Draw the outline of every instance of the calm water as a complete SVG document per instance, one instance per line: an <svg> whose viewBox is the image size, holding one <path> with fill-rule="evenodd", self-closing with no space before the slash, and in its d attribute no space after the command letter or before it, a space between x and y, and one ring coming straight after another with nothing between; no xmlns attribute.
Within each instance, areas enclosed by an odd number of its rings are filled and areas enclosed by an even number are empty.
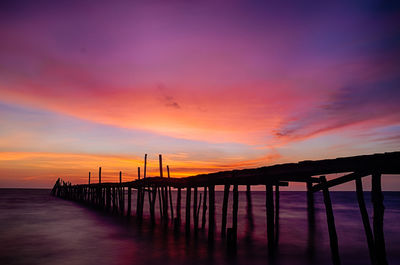
<svg viewBox="0 0 400 265"><path fill-rule="evenodd" d="M87 264L241 264L331 264L329 242L323 202L320 194L316 195L315 228L310 230L307 222L306 197L304 192L281 192L280 227L279 245L275 260L268 258L266 237L265 196L263 192L252 192L252 216L247 213L245 192L240 192L239 203L238 252L234 255L228 253L225 242L219 239L220 231L222 192L216 192L216 208L217 234L214 248L207 246L207 232L201 230L197 238L192 234L190 238L185 237L183 225L179 236L170 229L159 224L153 229L145 219L141 226L133 217L131 221L85 207L78 204L49 196L49 190L0 189L0 264L66 264L70 265ZM355 194L351 192L331 192L338 236L341 259L343 264L369 264L369 259L367 246ZM385 232L387 252L389 264L400 264L400 193L385 193ZM365 193L367 205L370 207L370 195ZM132 196L134 207L136 194ZM228 215L228 228L231 221ZM182 203L186 202L183 194ZM184 222L184 208L182 214ZM371 207L369 211L371 217Z"/></svg>

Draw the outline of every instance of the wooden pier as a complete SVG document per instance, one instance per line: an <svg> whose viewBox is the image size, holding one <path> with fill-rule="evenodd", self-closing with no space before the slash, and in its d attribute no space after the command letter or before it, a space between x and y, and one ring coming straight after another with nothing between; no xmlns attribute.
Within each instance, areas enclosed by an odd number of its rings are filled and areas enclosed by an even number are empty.
<svg viewBox="0 0 400 265"><path fill-rule="evenodd" d="M223 197L221 235L227 242L228 247L235 249L237 238L238 185L246 185L246 199L251 208L251 186L258 185L265 186L266 200L265 198L268 248L270 254L273 255L279 236L278 224L279 220L279 186L287 186L292 182L300 182L305 184L307 188L307 205L309 222L313 222L314 210L313 193L322 191L325 205L333 264L341 264L339 246L329 188L348 182L354 181L356 185L356 192L368 246L371 264L387 264L383 227L384 208L381 184L381 176L385 174L400 174L400 152L385 153L314 161L304 161L297 163L282 164L252 169L233 170L207 174L203 174L182 178L176 178L170 177L169 166L167 166L167 177L163 177L162 155L159 156L160 175L155 177L146 177L147 155L145 157L143 176L141 179L139 167L137 180L122 183L122 172L119 172L120 181L115 183L101 183L101 166L98 173L98 183L93 183L93 176L89 175L89 180L88 184L73 185L58 179L52 190L52 195L88 204L97 208L129 217L133 216L132 189L136 189L136 216L140 221L143 217L144 203L147 194L151 222L155 224L155 205L158 199L161 219L163 223L173 222L174 229L179 229L181 222L181 195L182 189L186 189L186 206L185 227L186 235L190 236L192 228L196 235L198 229L205 229L208 215L208 239L211 246L216 235L215 210L215 185L221 185L225 187ZM371 227L365 204L361 178L372 175L371 190L373 213L373 223ZM233 188L232 227L226 228L227 208L231 186ZM177 190L176 208L173 209L171 190L173 188ZM342 175L327 180L325 176L333 173ZM198 198L199 188L203 191L203 198ZM125 212L125 194L127 194L127 208ZM201 227L200 224L201 208L202 212Z"/></svg>

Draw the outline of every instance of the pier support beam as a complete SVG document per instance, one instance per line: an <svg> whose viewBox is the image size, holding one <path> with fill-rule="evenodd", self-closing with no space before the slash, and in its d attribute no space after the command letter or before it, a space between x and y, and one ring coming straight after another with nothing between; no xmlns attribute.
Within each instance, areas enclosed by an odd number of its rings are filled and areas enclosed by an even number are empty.
<svg viewBox="0 0 400 265"><path fill-rule="evenodd" d="M380 264L384 265L388 264L386 256L386 251L384 237L383 226L384 212L384 208L383 199L384 199L381 187L381 173L373 173L372 176L372 185L371 198L373 206L373 226L375 246L377 264Z"/></svg>
<svg viewBox="0 0 400 265"><path fill-rule="evenodd" d="M249 231L253 231L254 229L254 223L252 211L252 206L251 189L251 185L247 185L246 188L246 200L247 204L246 209L246 215L247 223Z"/></svg>
<svg viewBox="0 0 400 265"><path fill-rule="evenodd" d="M112 188L108 187L106 189L106 211L110 211L111 207L111 189Z"/></svg>
<svg viewBox="0 0 400 265"><path fill-rule="evenodd" d="M275 243L277 246L279 239L279 220L280 202L280 197L279 184L278 184L276 185L275 186Z"/></svg>
<svg viewBox="0 0 400 265"><path fill-rule="evenodd" d="M228 203L229 197L230 185L228 184L227 183L224 187L224 193L222 210L222 214L221 229L221 236L223 239L226 235L226 229L227 215Z"/></svg>
<svg viewBox="0 0 400 265"><path fill-rule="evenodd" d="M114 186L112 189L113 204L112 209L113 214L115 211L117 211L117 206L116 193L116 189Z"/></svg>
<svg viewBox="0 0 400 265"><path fill-rule="evenodd" d="M128 206L127 211L127 216L130 217L131 215L131 196L132 188L130 187L128 187L128 203L127 208Z"/></svg>
<svg viewBox="0 0 400 265"><path fill-rule="evenodd" d="M310 181L308 181L306 185L307 185L307 210L309 218L309 221L314 219L314 198L312 188L312 182Z"/></svg>
<svg viewBox="0 0 400 265"><path fill-rule="evenodd" d="M173 206L172 195L171 188L170 186L168 187L169 195L170 207L171 211L170 209L171 213L171 219L173 222L174 218L174 213ZM170 179L170 172L169 167L167 164L167 169L168 179Z"/></svg>
<svg viewBox="0 0 400 265"><path fill-rule="evenodd" d="M272 184L267 184L266 187L266 208L267 228L268 248L271 255L273 253L275 241L274 238L275 229L274 228L274 209L273 192L273 188Z"/></svg>
<svg viewBox="0 0 400 265"><path fill-rule="evenodd" d="M198 194L198 189L199 188L195 187L193 189L193 215L194 231L196 235L198 231L198 220L197 216Z"/></svg>
<svg viewBox="0 0 400 265"><path fill-rule="evenodd" d="M375 251L374 240L372 231L369 220L368 214L365 203L363 192L362 181L361 177L355 179L356 184L356 188L357 198L363 223L364 228L368 245L369 253L371 261L371 264L377 264L376 262Z"/></svg>
<svg viewBox="0 0 400 265"><path fill-rule="evenodd" d="M159 204L160 217L161 219L165 218L163 216L163 209L162 200L162 196L160 190L161 189L162 189L161 187L157 187L158 198Z"/></svg>
<svg viewBox="0 0 400 265"><path fill-rule="evenodd" d="M177 191L177 203L176 207L177 221L176 221L179 226L181 222L181 188L178 188Z"/></svg>
<svg viewBox="0 0 400 265"><path fill-rule="evenodd" d="M214 239L215 221L215 187L216 186L212 185L210 186L209 187L209 221L208 238L209 244L213 244L214 243Z"/></svg>
<svg viewBox="0 0 400 265"><path fill-rule="evenodd" d="M191 199L191 187L187 187L186 200L186 221L185 225L186 229L186 234L189 235L190 233L190 217Z"/></svg>
<svg viewBox="0 0 400 265"><path fill-rule="evenodd" d="M333 265L337 265L341 264L340 260L337 235L335 225L333 212L331 200L328 187L324 187L323 190L323 194L326 211L326 215L328 226L329 235L330 241L330 245L332 257ZM326 184L326 179L325 175L320 177L321 184Z"/></svg>
<svg viewBox="0 0 400 265"><path fill-rule="evenodd" d="M155 222L155 205L157 193L156 187L151 187L151 193L149 190L149 201L150 215L151 221L154 226ZM149 185L149 189L150 191L150 187Z"/></svg>
<svg viewBox="0 0 400 265"><path fill-rule="evenodd" d="M237 238L237 232L238 210L239 198L238 185L234 185L233 188L233 197L232 216L232 233L233 233L230 240L231 240L233 246L236 246Z"/></svg>
<svg viewBox="0 0 400 265"><path fill-rule="evenodd" d="M206 221L207 204L207 186L204 186L204 190L203 195L204 193L203 202L203 208L202 223L202 227L203 231L205 229Z"/></svg>
<svg viewBox="0 0 400 265"><path fill-rule="evenodd" d="M137 190L137 200L136 215L139 219L141 219L141 215L140 210L141 202L140 202L142 197L141 193L141 189L140 186Z"/></svg>

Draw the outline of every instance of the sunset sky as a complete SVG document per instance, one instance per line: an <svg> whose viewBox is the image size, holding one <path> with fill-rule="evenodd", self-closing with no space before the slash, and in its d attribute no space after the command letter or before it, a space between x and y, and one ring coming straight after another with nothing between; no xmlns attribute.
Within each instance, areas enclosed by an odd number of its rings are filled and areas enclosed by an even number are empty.
<svg viewBox="0 0 400 265"><path fill-rule="evenodd" d="M134 180L145 153L149 156L149 175L157 175L158 154L163 154L165 165L170 165L172 177L237 168L246 168L311 159L320 159L400 150L400 8L397 1L122 1L22 1L0 1L0 187L50 187L58 176L75 183L86 183L89 170L96 175L98 166L103 166L104 182L117 180L118 171L123 170L124 180ZM393 177L383 183L388 187L400 188Z"/></svg>

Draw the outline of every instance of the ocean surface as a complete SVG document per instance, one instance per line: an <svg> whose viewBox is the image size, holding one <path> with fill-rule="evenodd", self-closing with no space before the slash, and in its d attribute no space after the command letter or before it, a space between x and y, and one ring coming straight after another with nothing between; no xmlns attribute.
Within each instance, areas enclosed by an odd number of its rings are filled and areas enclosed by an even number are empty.
<svg viewBox="0 0 400 265"><path fill-rule="evenodd" d="M280 192L279 242L275 257L268 256L267 248L265 199L264 192L253 191L251 211L246 207L246 192L239 192L238 240L236 253L229 251L224 240L220 240L220 234L223 192L216 191L216 240L213 247L207 245L207 231L200 230L198 235L185 236L184 223L185 217L184 212L185 192L182 193L182 224L180 233L174 233L171 224L167 227L161 224L157 215L157 225L152 227L148 219L148 205L144 207L145 218L141 224L134 218L128 219L95 210L83 205L50 196L50 190L32 189L0 189L0 265L16 264L33 265L37 264L66 265L91 264L101 265L122 264L245 264L332 264L331 260L325 210L320 192L315 195L315 226L310 226L308 222L306 196L306 192ZM370 264L367 245L355 192L331 192L335 220L339 243L340 258L343 264ZM384 227L388 264L400 264L400 192L384 192L385 206ZM365 197L372 225L372 212L369 193L365 191ZM230 197L227 228L231 226L231 211L232 202ZM136 207L136 192L132 195L133 214Z"/></svg>

